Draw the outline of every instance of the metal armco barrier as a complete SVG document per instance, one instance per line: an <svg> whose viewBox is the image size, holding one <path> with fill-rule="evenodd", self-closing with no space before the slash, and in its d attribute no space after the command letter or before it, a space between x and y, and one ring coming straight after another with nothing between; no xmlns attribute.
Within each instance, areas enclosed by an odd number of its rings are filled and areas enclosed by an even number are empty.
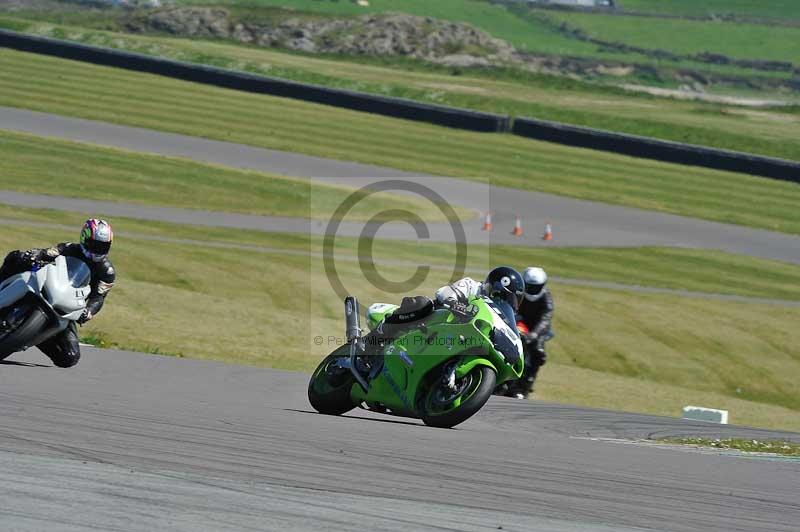
<svg viewBox="0 0 800 532"><path fill-rule="evenodd" d="M791 161L599 130L528 118L513 119L505 116L337 89L171 60L135 53L30 35L0 29L0 47L143 72L189 81L249 92L266 94L409 120L425 122L465 130L500 133L507 132L524 137L561 144L680 164L744 173L800 183L800 163Z"/></svg>
<svg viewBox="0 0 800 532"><path fill-rule="evenodd" d="M506 116L423 103L402 99L329 88L223 69L209 66L187 63L140 54L42 37L28 35L6 30L0 30L0 46L30 52L159 75L232 89L289 98L410 120L426 122L454 128L482 132L507 132L510 128L510 119Z"/></svg>
<svg viewBox="0 0 800 532"><path fill-rule="evenodd" d="M599 130L534 119L520 118L515 120L512 129L513 134L529 138L571 146L598 150L680 164L756 175L800 183L800 163L792 161L706 147L672 142L646 137L642 137Z"/></svg>

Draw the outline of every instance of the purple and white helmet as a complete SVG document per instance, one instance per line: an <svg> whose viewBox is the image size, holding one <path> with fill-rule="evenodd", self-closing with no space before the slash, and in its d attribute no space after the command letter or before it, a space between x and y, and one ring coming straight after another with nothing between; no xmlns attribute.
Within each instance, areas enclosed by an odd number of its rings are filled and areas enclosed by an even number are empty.
<svg viewBox="0 0 800 532"><path fill-rule="evenodd" d="M113 239L113 232L109 223L105 220L92 218L86 221L81 231L80 238L80 245L85 256L95 262L101 262L106 258L110 250Z"/></svg>

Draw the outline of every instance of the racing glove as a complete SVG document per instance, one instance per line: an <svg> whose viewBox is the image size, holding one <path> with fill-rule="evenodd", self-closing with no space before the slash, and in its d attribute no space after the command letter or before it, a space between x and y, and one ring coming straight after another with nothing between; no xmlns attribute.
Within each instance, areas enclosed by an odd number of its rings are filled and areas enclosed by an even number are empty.
<svg viewBox="0 0 800 532"><path fill-rule="evenodd" d="M82 325L89 321L93 318L93 315L89 309L86 309L78 319L77 322L78 324Z"/></svg>
<svg viewBox="0 0 800 532"><path fill-rule="evenodd" d="M43 266L52 262L59 254L57 248L50 248L48 249L32 249L24 251L20 256L21 260L33 266L43 267Z"/></svg>

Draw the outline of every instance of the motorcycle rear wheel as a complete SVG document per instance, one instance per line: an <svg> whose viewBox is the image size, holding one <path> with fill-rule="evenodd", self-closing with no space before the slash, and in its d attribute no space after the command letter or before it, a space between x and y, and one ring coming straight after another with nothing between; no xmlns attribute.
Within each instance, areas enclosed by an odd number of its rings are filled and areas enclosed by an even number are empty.
<svg viewBox="0 0 800 532"><path fill-rule="evenodd" d="M342 354L337 354L337 350L322 361L312 375L308 388L308 396L311 406L320 413L330 415L340 415L354 409L357 405L350 396L350 392L354 383L355 379L348 369L334 367L333 362L342 357Z"/></svg>
<svg viewBox="0 0 800 532"><path fill-rule="evenodd" d="M421 404L421 416L424 423L429 426L441 428L451 428L465 421L476 413L482 408L494 391L496 383L496 374L493 369L485 366L477 366L457 382L457 391L455 392L447 388L439 381L434 382L425 392Z"/></svg>
<svg viewBox="0 0 800 532"><path fill-rule="evenodd" d="M4 337L0 338L0 360L1 360L20 350L24 347L30 347L29 343L36 338L37 334L44 328L48 320L47 316L38 308L33 307L23 322L13 330L7 333Z"/></svg>

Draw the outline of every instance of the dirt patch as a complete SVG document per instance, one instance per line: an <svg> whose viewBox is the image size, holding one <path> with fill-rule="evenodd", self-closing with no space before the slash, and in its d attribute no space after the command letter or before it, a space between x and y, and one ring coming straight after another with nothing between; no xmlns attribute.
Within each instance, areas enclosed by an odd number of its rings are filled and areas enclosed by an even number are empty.
<svg viewBox="0 0 800 532"><path fill-rule="evenodd" d="M747 109L734 109L729 110L730 113L753 118L761 121L786 124L800 124L800 116L797 115L783 114L772 112L766 112Z"/></svg>
<svg viewBox="0 0 800 532"><path fill-rule="evenodd" d="M624 84L620 87L635 92L643 92L657 96L670 97L678 99L703 101L708 102L750 107L766 107L792 105L788 101L753 98L739 97L715 95L702 92L688 90L670 89L629 84Z"/></svg>
<svg viewBox="0 0 800 532"><path fill-rule="evenodd" d="M483 88L470 85L464 85L444 83L418 83L417 86L426 88L473 94L487 94L489 91Z"/></svg>
<svg viewBox="0 0 800 532"><path fill-rule="evenodd" d="M597 69L598 73L602 75L607 75L617 77L625 77L631 75L634 71L634 67L627 65L621 65L607 66L602 64L598 64Z"/></svg>
<svg viewBox="0 0 800 532"><path fill-rule="evenodd" d="M565 104L587 108L587 107L604 108L608 109L619 108L632 109L630 108L649 109L660 109L659 103L649 103L645 101L639 101L630 98L613 100L587 97L579 97L569 96L567 97L557 97L556 101Z"/></svg>

